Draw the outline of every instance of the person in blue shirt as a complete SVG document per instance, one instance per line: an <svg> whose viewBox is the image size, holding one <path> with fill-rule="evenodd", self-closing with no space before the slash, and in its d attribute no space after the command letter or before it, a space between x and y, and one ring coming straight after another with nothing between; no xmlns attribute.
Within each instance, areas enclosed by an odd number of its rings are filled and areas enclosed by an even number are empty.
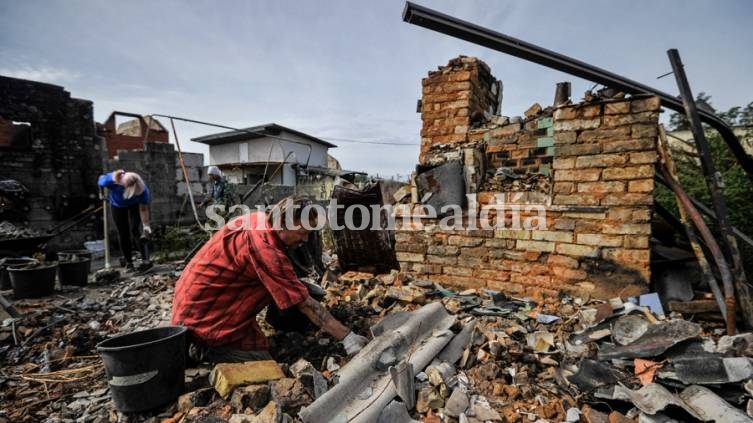
<svg viewBox="0 0 753 423"><path fill-rule="evenodd" d="M151 197L149 189L142 179L137 173L125 171L121 169L99 176L98 183L101 191L106 187L109 192L109 200L119 239L119 246L126 263L126 269L133 270L132 256L133 241L138 240L142 237L148 238L151 234L150 219L150 207ZM146 261L150 257L141 257Z"/></svg>

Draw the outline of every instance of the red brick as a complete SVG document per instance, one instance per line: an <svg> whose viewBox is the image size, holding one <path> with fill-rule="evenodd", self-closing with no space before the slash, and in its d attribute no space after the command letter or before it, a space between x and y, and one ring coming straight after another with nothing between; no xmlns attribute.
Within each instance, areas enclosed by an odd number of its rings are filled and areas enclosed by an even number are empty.
<svg viewBox="0 0 753 423"><path fill-rule="evenodd" d="M528 250L544 252L553 252L555 248L555 243L548 241L536 241L522 240L518 240L515 247L519 250Z"/></svg>
<svg viewBox="0 0 753 423"><path fill-rule="evenodd" d="M575 167L578 168L589 168L610 167L622 165L626 163L628 158L625 154L600 154L598 155L577 157Z"/></svg>
<svg viewBox="0 0 753 423"><path fill-rule="evenodd" d="M553 204L560 205L591 205L589 206L599 205L603 195L590 193L590 194L583 193L579 194L572 194L568 195L564 194L556 194L553 201Z"/></svg>
<svg viewBox="0 0 753 423"><path fill-rule="evenodd" d="M622 205L638 205L649 206L653 204L653 195L650 193L619 193L617 194L607 194L602 200L600 204L605 206Z"/></svg>
<svg viewBox="0 0 753 423"><path fill-rule="evenodd" d="M554 266L570 268L574 269L578 267L579 263L578 260L572 258L567 256L557 255L552 254L548 256L547 260L547 264Z"/></svg>
<svg viewBox="0 0 753 423"><path fill-rule="evenodd" d="M650 98L644 99L636 99L631 102L631 112L634 113L648 112L658 111L660 107L660 101L658 97L655 96Z"/></svg>
<svg viewBox="0 0 753 423"><path fill-rule="evenodd" d="M625 183L618 181L609 181L605 182L595 182L577 183L577 191L580 193L595 193L618 192L625 192Z"/></svg>
<svg viewBox="0 0 753 423"><path fill-rule="evenodd" d="M652 192L654 188L654 179L644 179L646 180L630 181L628 185L628 192Z"/></svg>
<svg viewBox="0 0 753 423"><path fill-rule="evenodd" d="M576 243L583 245L599 246L610 247L619 247L623 245L623 240L622 236L616 235L590 234L584 234L578 233L576 239Z"/></svg>
<svg viewBox="0 0 753 423"><path fill-rule="evenodd" d="M615 114L624 114L630 112L630 103L625 101L621 102L617 102L607 103L604 106L604 114L608 115Z"/></svg>
<svg viewBox="0 0 753 423"><path fill-rule="evenodd" d="M602 233L611 234L642 235L650 235L651 231L651 225L647 223L635 224L631 223L609 222L604 222L602 227L603 229Z"/></svg>
<svg viewBox="0 0 753 423"><path fill-rule="evenodd" d="M624 241L624 247L631 249L642 249L649 248L649 236L643 235L626 235Z"/></svg>
<svg viewBox="0 0 753 423"><path fill-rule="evenodd" d="M578 257L598 257L599 249L596 247L579 245L575 244L563 244L565 243L556 245L556 252L559 254Z"/></svg>
<svg viewBox="0 0 753 423"><path fill-rule="evenodd" d="M657 160L657 152L653 151L644 151L642 152L634 152L629 154L629 163L634 164L654 164Z"/></svg>
<svg viewBox="0 0 753 423"><path fill-rule="evenodd" d="M602 170L603 169L597 168L588 168L590 169L567 170L554 170L554 181L576 181L580 182L595 181L599 180Z"/></svg>
<svg viewBox="0 0 753 423"><path fill-rule="evenodd" d="M602 149L604 153L609 153L633 151L651 150L655 149L656 140L653 138L636 138L634 139L602 142Z"/></svg>
<svg viewBox="0 0 753 423"><path fill-rule="evenodd" d="M602 176L603 180L623 180L630 179L653 178L654 174L654 167L651 165L640 165L638 166L630 166L619 168L610 168L604 169Z"/></svg>

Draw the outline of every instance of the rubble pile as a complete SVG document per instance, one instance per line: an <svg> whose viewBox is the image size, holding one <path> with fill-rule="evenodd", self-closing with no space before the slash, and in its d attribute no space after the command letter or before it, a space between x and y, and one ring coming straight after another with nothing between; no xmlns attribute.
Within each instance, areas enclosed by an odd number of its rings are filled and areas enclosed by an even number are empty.
<svg viewBox="0 0 753 423"><path fill-rule="evenodd" d="M531 191L549 194L551 187L551 179L546 175L536 172L528 172L524 174L515 173L513 169L505 167L500 167L489 176L483 183L481 187L482 191L499 192L527 192Z"/></svg>
<svg viewBox="0 0 753 423"><path fill-rule="evenodd" d="M327 421L346 421L352 411L379 398L387 388L395 389L394 399L382 409L379 421L475 422L490 421L529 422L672 421L748 421L753 408L753 333L727 336L722 322L693 322L676 313L666 315L655 293L637 298L604 301L565 296L518 298L487 289L471 289L459 292L396 272L380 275L350 272L340 276L331 272L324 276L325 305L359 334L370 335L371 343L358 355L348 358L340 343L318 330L281 333L263 325L270 338L274 360L222 367L205 365L186 369L186 393L174 403L146 413L126 415L115 411L95 344L113 335L168 324L175 272L163 266L150 276L132 276L114 284L67 289L55 297L14 302L25 317L5 321L0 331L0 402L0 421L95 422L246 422L321 421L314 416L322 400L330 413ZM331 391L353 383L347 378L358 361L393 380L377 389L354 390L332 402ZM431 308L441 314L440 319L420 318L417 326L429 337L408 339L409 353L375 350L375 345L389 345L408 317L421 315ZM421 368L406 367L426 346L440 339L442 343Z"/></svg>
<svg viewBox="0 0 753 423"><path fill-rule="evenodd" d="M578 421L687 421L718 418L717 409L748 422L744 411L753 391L753 383L742 384L753 376L749 355L753 352L753 334L725 337L722 323L694 323L677 314L665 316L655 294L635 299L636 304L616 299L609 302L567 297L515 298L490 290L451 291L431 282L412 280L401 274L378 275L350 272L325 285L327 306L342 313L338 318L349 318L358 333L377 322L439 302L458 319L451 328L460 343L453 341L424 369L415 369L413 405L404 398L385 407L379 421L406 421L403 417L432 422L529 421L535 422ZM346 358L338 345L320 332L312 335L278 334L274 340L296 339L281 362L285 378L235 389L228 403L217 395L184 411L187 421L204 421L195 416L217 416L231 422L288 421L319 421L315 417L301 418L303 411L339 383L348 364L362 356ZM352 393L351 403L375 401L379 391L370 389ZM329 421L346 421L328 398L323 407L329 409ZM658 404L644 403L648 392L659 392ZM393 365L406 357L380 357L375 366L386 360ZM699 371L710 362L715 363L705 376L689 376ZM290 365L294 351L307 358ZM442 361L452 356L460 344L458 360ZM380 323L370 329L378 338ZM196 398L203 390L186 395ZM408 408L409 415L397 410Z"/></svg>
<svg viewBox="0 0 753 423"><path fill-rule="evenodd" d="M175 277L168 270L167 273L131 277L113 285L89 285L84 288L64 288L59 295L38 299L19 300L13 304L23 317L3 320L0 335L0 421L23 422L54 421L117 421L110 400L102 361L96 353L95 345L113 335L163 325L169 322Z"/></svg>
<svg viewBox="0 0 753 423"><path fill-rule="evenodd" d="M14 239L35 237L44 235L40 232L28 227L19 227L7 221L2 221L0 224L0 239Z"/></svg>

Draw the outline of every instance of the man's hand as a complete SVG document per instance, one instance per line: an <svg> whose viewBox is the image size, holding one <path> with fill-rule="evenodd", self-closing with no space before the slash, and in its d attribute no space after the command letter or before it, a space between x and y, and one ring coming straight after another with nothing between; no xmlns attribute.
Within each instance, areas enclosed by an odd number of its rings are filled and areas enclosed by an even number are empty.
<svg viewBox="0 0 753 423"><path fill-rule="evenodd" d="M331 315L321 304L311 297L309 297L301 303L297 305L297 308L312 322L337 339L342 340L347 336L350 330Z"/></svg>
<svg viewBox="0 0 753 423"><path fill-rule="evenodd" d="M144 225L143 228L143 234L145 237L149 237L152 233L151 227L148 225Z"/></svg>
<svg viewBox="0 0 753 423"><path fill-rule="evenodd" d="M348 355L352 355L357 353L369 342L367 338L362 336L358 335L351 331L341 342L343 345L345 350Z"/></svg>

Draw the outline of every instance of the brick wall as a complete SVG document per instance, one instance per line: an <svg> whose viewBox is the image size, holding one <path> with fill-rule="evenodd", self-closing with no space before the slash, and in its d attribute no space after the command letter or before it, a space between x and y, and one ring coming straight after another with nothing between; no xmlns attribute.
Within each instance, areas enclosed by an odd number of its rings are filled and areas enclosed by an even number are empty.
<svg viewBox="0 0 753 423"><path fill-rule="evenodd" d="M490 224L497 223L497 229L416 231L416 219L409 223L403 220L406 215L420 214L420 205L407 205L398 211L396 249L403 269L419 277L460 287L483 287L521 293L569 291L584 291L601 298L637 294L648 289L653 184L659 101L653 97L633 97L628 99L600 100L557 108L537 108L524 119L511 119L495 116L463 132L457 129L460 122L449 116L430 122L435 134L458 130L457 138L444 138L442 134L422 140L421 163L439 163L459 156L464 159L467 192L477 195L477 203L470 205L463 222L477 218L483 205L496 204L497 210L490 213ZM453 84L457 73L474 75L473 68L488 70L482 62L464 57L462 69L447 67L436 87L424 80L424 95L444 90L443 84ZM480 104L492 96L488 91L478 101L472 83L468 90L454 91L456 96L465 98L469 114L471 104ZM544 221L546 230L527 230L515 223L524 223ZM421 219L418 226L439 223L439 219ZM466 114L455 110L453 116Z"/></svg>
<svg viewBox="0 0 753 423"><path fill-rule="evenodd" d="M29 210L16 223L29 225L40 230L49 229L65 219L73 216L90 205L98 203L96 180L102 169L101 140L96 136L91 101L74 98L60 86L0 76L0 125L5 129L0 136L0 171L2 177L18 180L30 190ZM50 248L81 248L83 242L96 237L96 220L91 220L80 225L51 241ZM30 123L27 125L12 125L13 121Z"/></svg>
<svg viewBox="0 0 753 423"><path fill-rule="evenodd" d="M113 112L101 127L101 134L105 139L105 143L108 155L108 159L112 159L122 150L128 151L135 150L144 150L146 147L146 143L169 143L169 134L157 120L149 117L145 118L137 114L118 112ZM123 116L135 118L133 120L125 122L116 127L116 116Z"/></svg>

